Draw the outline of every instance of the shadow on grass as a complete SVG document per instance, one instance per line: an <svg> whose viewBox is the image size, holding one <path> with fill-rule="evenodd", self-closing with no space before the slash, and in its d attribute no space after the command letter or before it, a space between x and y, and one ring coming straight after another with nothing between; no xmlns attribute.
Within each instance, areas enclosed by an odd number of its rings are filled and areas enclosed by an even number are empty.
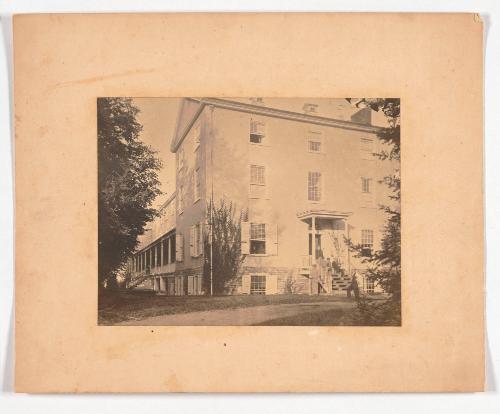
<svg viewBox="0 0 500 414"><path fill-rule="evenodd" d="M329 310L304 313L281 318L273 319L257 325L262 326L352 326L353 324L351 316L352 309L333 309Z"/></svg>

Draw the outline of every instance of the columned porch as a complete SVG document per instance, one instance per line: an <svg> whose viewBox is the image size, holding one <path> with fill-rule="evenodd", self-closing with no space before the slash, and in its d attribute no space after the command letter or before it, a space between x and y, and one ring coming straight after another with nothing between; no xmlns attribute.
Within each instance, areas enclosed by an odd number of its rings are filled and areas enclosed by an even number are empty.
<svg viewBox="0 0 500 414"><path fill-rule="evenodd" d="M329 294L342 293L347 288L348 280L345 276L350 274L350 254L345 242L345 238L349 238L349 230L348 219L351 213L319 209L317 210L308 210L297 214L298 219L308 224L307 236L308 242L308 254L302 256L299 268L299 274L309 277L309 294Z"/></svg>

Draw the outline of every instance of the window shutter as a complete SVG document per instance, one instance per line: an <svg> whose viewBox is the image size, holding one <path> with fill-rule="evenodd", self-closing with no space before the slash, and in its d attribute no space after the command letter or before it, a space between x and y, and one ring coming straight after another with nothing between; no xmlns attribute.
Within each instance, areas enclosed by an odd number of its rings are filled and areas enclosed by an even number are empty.
<svg viewBox="0 0 500 414"><path fill-rule="evenodd" d="M190 255L191 257L195 257L196 256L195 247L196 228L196 227L197 226L190 226L190 236L189 240L190 250Z"/></svg>
<svg viewBox="0 0 500 414"><path fill-rule="evenodd" d="M188 293L189 295L193 295L194 293L194 276L188 276Z"/></svg>
<svg viewBox="0 0 500 414"><path fill-rule="evenodd" d="M246 294L250 294L250 286L251 276L249 275L243 275L242 278L242 282L241 293Z"/></svg>
<svg viewBox="0 0 500 414"><path fill-rule="evenodd" d="M266 278L266 294L277 294L278 292L278 279L277 275L267 275Z"/></svg>
<svg viewBox="0 0 500 414"><path fill-rule="evenodd" d="M184 246L183 239L183 235L181 234L176 234L176 261L181 262L183 261Z"/></svg>
<svg viewBox="0 0 500 414"><path fill-rule="evenodd" d="M203 224L201 221L199 224L199 235L197 251L197 255L199 256L203 254L203 250L204 242L203 244L204 236L204 229Z"/></svg>
<svg viewBox="0 0 500 414"><path fill-rule="evenodd" d="M249 244L250 230L250 223L248 222L241 222L241 254L249 254L250 252Z"/></svg>
<svg viewBox="0 0 500 414"><path fill-rule="evenodd" d="M277 225L275 224L266 224L266 254L271 255L277 255L278 253L278 242Z"/></svg>

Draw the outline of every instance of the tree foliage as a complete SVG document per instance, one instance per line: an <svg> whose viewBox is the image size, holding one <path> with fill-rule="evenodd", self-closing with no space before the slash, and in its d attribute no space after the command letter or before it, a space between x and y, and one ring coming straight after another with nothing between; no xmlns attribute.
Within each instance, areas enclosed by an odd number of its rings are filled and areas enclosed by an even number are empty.
<svg viewBox="0 0 500 414"><path fill-rule="evenodd" d="M242 211L237 211L236 205L232 202L221 199L218 204L209 201L207 212L211 229L209 233L205 235L204 242L204 267L203 271L204 275L204 290L208 295L210 292L210 276L212 272L212 279L213 293L217 295L226 294L230 288L231 283L237 278L244 257L241 253L241 222L246 219L246 212Z"/></svg>
<svg viewBox="0 0 500 414"><path fill-rule="evenodd" d="M388 215L383 231L380 250L374 251L369 257L363 256L363 247L348 241L349 247L367 266L367 278L372 281L390 295L390 300L382 302L369 300L365 297L360 299L355 314L356 323L368 325L400 325L401 318L401 219L399 205L401 194L400 171L398 167L391 175L384 177L383 181L391 191L390 197L396 206L383 205L379 207ZM388 149L376 154L381 160L400 161L400 100L395 98L377 99L366 99L358 100L357 105L364 105L376 111L382 111L387 118L389 126L380 130L377 134L378 139L383 142Z"/></svg>
<svg viewBox="0 0 500 414"><path fill-rule="evenodd" d="M145 224L157 216L157 211L151 207L154 200L161 192L159 188L158 171L162 165L153 149L141 142L140 137L142 126L136 119L139 110L133 103L132 98L99 98L97 104L98 126L98 269L99 286L116 286L116 276L138 244L138 236L144 233Z"/></svg>

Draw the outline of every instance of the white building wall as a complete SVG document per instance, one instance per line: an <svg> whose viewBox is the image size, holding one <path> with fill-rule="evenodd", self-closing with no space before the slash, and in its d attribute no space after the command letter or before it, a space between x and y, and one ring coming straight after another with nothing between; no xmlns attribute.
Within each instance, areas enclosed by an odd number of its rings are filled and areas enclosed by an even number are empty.
<svg viewBox="0 0 500 414"><path fill-rule="evenodd" d="M222 197L235 202L242 208L249 208L249 221L278 224L278 254L274 256L248 256L243 265L253 267L298 267L301 256L308 254L308 225L297 218L297 212L313 209L325 209L352 213L348 219L348 232L354 243L361 242L361 229L374 230L374 249L379 248L380 232L387 216L378 209L378 203L388 203L386 185L377 182L394 169L394 164L376 159L367 160L361 149L361 138L373 138L375 152L380 150L380 143L373 133L313 125L300 122L271 117L256 117L251 114L215 108L213 116L213 174L215 201ZM256 199L250 197L250 164L265 166L266 195ZM308 171L321 172L323 181L321 202L308 202L307 191ZM266 136L262 145L250 143L249 136L251 118L263 120L266 125ZM323 133L322 153L309 153L307 143L309 130ZM361 177L370 178L374 194L371 208L367 207L361 191ZM355 259L351 258L353 268L363 267ZM325 250L333 248L324 237ZM325 255L331 254L326 250Z"/></svg>

